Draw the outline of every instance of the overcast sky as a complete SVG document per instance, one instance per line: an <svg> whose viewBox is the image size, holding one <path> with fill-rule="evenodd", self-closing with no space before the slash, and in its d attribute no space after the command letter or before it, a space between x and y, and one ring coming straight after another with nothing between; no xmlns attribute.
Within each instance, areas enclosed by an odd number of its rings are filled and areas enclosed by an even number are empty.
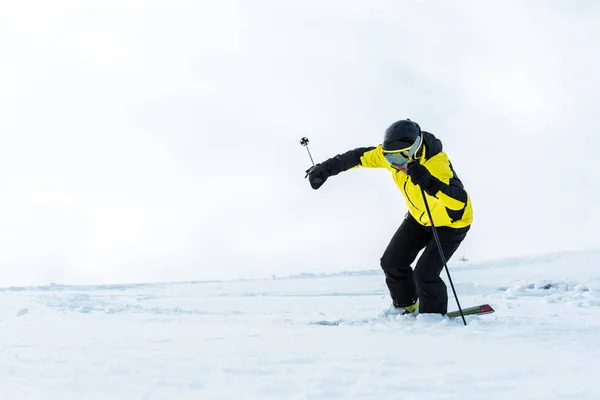
<svg viewBox="0 0 600 400"><path fill-rule="evenodd" d="M0 133L0 286L56 283L107 283L223 279L379 268L379 258L407 211L402 196L386 170L352 170L332 178L317 192L311 189L303 173L312 164L299 139L307 135L316 162L357 147L378 145L387 126L398 119L411 118L441 139L457 172L472 197L475 223L456 257L465 256L472 261L555 251L598 248L599 204L600 82L600 4L595 1L359 1L303 0L242 1L42 0L0 4Z"/></svg>

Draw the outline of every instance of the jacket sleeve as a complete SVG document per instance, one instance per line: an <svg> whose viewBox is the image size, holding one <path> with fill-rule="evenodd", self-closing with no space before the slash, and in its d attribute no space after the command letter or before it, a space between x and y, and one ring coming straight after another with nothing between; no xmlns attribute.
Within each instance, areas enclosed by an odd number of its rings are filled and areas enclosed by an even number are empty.
<svg viewBox="0 0 600 400"><path fill-rule="evenodd" d="M451 210L461 210L465 208L468 200L468 195L462 183L454 171L450 162L446 159L438 159L440 160L431 159L427 166L433 178L433 182L429 187L425 189L428 194L435 197L446 207Z"/></svg>
<svg viewBox="0 0 600 400"><path fill-rule="evenodd" d="M374 147L360 147L362 148L357 148L338 155L325 161L320 164L326 168L329 173L329 176L334 176L344 171L363 165L364 156L377 148Z"/></svg>
<svg viewBox="0 0 600 400"><path fill-rule="evenodd" d="M360 161L360 166L368 168L384 168L389 169L390 165L384 158L381 144L376 147L371 147L361 156Z"/></svg>

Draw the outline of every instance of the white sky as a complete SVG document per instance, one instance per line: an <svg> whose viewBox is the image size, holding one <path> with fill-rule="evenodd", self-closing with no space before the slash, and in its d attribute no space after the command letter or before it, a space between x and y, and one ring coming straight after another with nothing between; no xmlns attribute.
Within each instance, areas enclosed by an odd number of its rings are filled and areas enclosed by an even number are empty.
<svg viewBox="0 0 600 400"><path fill-rule="evenodd" d="M386 170L354 170L332 178L318 191L313 191L303 176L311 161L298 139L307 135L316 162L359 146L377 145L389 123L409 117L440 138L474 203L474 228L457 254L476 260L552 251L598 247L600 162L597 158L600 88L600 4L593 1L316 1L129 1L39 1L1 3L0 8L0 133L0 285L218 279L379 268L379 258L406 211L403 200Z"/></svg>

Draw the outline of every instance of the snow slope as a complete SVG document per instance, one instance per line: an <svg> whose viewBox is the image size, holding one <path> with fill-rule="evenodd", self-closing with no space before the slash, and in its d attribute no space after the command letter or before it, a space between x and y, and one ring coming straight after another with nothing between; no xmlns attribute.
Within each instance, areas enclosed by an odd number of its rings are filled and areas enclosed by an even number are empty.
<svg viewBox="0 0 600 400"><path fill-rule="evenodd" d="M377 317L390 303L380 270L321 276L308 275L270 280L100 286L53 286L0 289L0 399L407 399L600 399L600 387L595 379L600 353L600 252L580 252L470 264L455 262L450 267L462 307L488 302L497 309L495 314L467 318L468 326L462 326L462 321L427 315L417 317ZM317 326L316 321L343 320L339 326Z"/></svg>

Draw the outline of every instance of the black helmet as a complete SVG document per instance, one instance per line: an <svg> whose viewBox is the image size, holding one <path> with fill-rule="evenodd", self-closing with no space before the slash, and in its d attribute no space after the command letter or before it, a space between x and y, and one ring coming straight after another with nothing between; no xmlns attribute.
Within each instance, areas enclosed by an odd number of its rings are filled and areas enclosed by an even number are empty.
<svg viewBox="0 0 600 400"><path fill-rule="evenodd" d="M421 130L419 125L409 119L397 121L390 125L385 132L384 138L382 146L384 151L392 151L410 148L413 144L417 143L417 147L419 147L421 143Z"/></svg>

